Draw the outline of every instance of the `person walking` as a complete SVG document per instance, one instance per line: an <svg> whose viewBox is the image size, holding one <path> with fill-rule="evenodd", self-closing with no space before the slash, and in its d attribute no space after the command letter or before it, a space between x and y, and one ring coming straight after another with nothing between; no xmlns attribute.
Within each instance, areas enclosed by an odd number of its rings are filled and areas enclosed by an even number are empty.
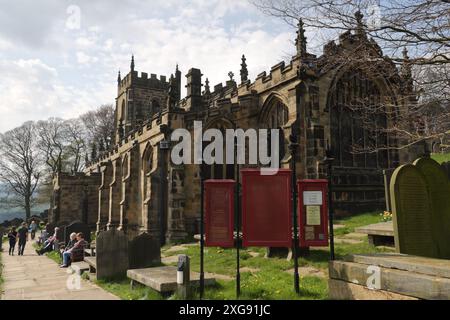
<svg viewBox="0 0 450 320"><path fill-rule="evenodd" d="M23 222L21 227L18 230L19 245L18 249L19 253L18 254L23 256L23 254L27 240L28 236L28 230L27 226L25 222Z"/></svg>
<svg viewBox="0 0 450 320"><path fill-rule="evenodd" d="M15 227L12 227L9 233L8 232L9 246L10 246L9 251L9 255L14 255L14 251L17 240L17 232Z"/></svg>
<svg viewBox="0 0 450 320"><path fill-rule="evenodd" d="M37 223L33 220L30 225L29 228L29 229L31 236L31 240L34 240L35 239L35 235L38 227Z"/></svg>

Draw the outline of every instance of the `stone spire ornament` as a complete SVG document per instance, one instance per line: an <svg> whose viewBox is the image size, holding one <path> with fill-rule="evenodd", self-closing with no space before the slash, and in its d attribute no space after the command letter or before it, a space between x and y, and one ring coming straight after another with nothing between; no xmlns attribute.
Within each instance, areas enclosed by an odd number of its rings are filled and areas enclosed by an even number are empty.
<svg viewBox="0 0 450 320"><path fill-rule="evenodd" d="M133 54L131 59L131 63L130 68L133 73L135 69L135 67L134 54Z"/></svg>
<svg viewBox="0 0 450 320"><path fill-rule="evenodd" d="M240 73L241 79L241 83L248 81L248 71L246 62L246 58L245 55L242 55L242 60Z"/></svg>
<svg viewBox="0 0 450 320"><path fill-rule="evenodd" d="M210 85L209 85L210 83L208 78L206 78L205 85L205 95L207 95L211 94L210 89Z"/></svg>
<svg viewBox="0 0 450 320"><path fill-rule="evenodd" d="M400 71L400 73L406 85L406 89L409 91L413 90L412 70L410 57L409 57L407 48L405 47L402 52L403 56L403 60L402 65Z"/></svg>
<svg viewBox="0 0 450 320"><path fill-rule="evenodd" d="M299 19L297 35L296 42L297 56L304 57L306 57L307 53L307 39L305 35L305 33L304 24L302 19Z"/></svg>
<svg viewBox="0 0 450 320"><path fill-rule="evenodd" d="M356 24L357 22L356 30L356 34L360 36L365 36L364 25L363 20L364 16L359 9L355 14Z"/></svg>
<svg viewBox="0 0 450 320"><path fill-rule="evenodd" d="M230 81L234 81L233 77L234 79L234 74L231 70L228 74L229 78L230 76Z"/></svg>
<svg viewBox="0 0 450 320"><path fill-rule="evenodd" d="M117 79L119 86L121 82L121 73L119 69L118 73L118 77Z"/></svg>

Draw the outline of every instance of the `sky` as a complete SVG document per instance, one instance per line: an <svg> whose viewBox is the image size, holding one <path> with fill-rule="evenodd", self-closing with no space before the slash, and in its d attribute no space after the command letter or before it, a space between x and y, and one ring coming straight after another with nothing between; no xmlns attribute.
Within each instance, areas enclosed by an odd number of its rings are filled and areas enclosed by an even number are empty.
<svg viewBox="0 0 450 320"><path fill-rule="evenodd" d="M294 51L295 30L281 21L265 16L246 0L158 0L144 1L132 0L110 1L65 0L13 1L0 0L0 93L0 133L10 130L26 121L45 119L51 117L72 118L106 103L114 103L117 89L117 73L120 69L123 76L129 72L131 55L135 55L136 71L169 76L174 72L177 62L184 76L191 67L200 68L205 77L209 78L211 86L228 80L228 72L232 70L238 80L242 53L246 55L251 80L260 72L267 71Z"/></svg>

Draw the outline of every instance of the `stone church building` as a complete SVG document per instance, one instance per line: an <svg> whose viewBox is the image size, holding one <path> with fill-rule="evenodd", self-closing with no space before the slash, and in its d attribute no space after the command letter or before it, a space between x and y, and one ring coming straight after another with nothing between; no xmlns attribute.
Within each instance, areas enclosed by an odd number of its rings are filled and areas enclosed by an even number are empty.
<svg viewBox="0 0 450 320"><path fill-rule="evenodd" d="M333 163L333 196L336 213L358 212L384 208L383 169L393 168L408 160L408 153L382 147L367 153L352 152L352 145L371 146L395 146L395 137L385 134L372 135L361 122L368 120L354 116L358 111L351 107L356 103L401 105L412 91L410 69L404 65L399 71L390 59L384 56L379 46L365 35L360 19L357 27L340 35L339 39L326 44L320 57L307 53L307 41L301 21L297 32L296 53L288 63L281 62L251 81L248 77L246 57L242 56L240 78L237 82L231 73L227 82L212 87L199 69L191 68L187 74L186 96L182 100L181 81L182 75L177 66L175 73L168 77L136 72L133 56L129 73L123 77L118 76L115 121L115 147L89 163L85 172L74 175L60 173L54 180L54 191L50 213L50 222L59 223L81 220L100 230L119 228L131 237L144 232L160 238L162 242L180 240L199 232L200 202L200 165L174 165L170 160L170 134L174 129L183 128L193 131L193 121L203 121L203 129L216 128L221 130L237 128L281 129L281 168L291 168L291 156L288 146L292 129L297 133L299 145L296 160L298 178L324 178L328 174L322 162L328 148L335 159ZM214 165L203 167L204 179L236 178L237 170L234 165ZM385 113L372 116L373 126L386 128L392 120Z"/></svg>

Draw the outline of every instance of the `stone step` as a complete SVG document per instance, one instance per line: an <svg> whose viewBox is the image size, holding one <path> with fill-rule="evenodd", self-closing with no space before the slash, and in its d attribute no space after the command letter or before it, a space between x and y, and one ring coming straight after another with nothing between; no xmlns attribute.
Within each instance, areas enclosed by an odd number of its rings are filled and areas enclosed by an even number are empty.
<svg viewBox="0 0 450 320"><path fill-rule="evenodd" d="M359 285L367 288L368 284L373 284L372 280L377 278L371 278L378 267L380 272L379 283L373 282L378 286L374 289L382 290L421 299L434 300L450 300L450 279L437 276L423 274L415 272L377 266L377 264L371 265L360 263L344 261L331 261L329 267L329 275L331 279L342 281Z"/></svg>

